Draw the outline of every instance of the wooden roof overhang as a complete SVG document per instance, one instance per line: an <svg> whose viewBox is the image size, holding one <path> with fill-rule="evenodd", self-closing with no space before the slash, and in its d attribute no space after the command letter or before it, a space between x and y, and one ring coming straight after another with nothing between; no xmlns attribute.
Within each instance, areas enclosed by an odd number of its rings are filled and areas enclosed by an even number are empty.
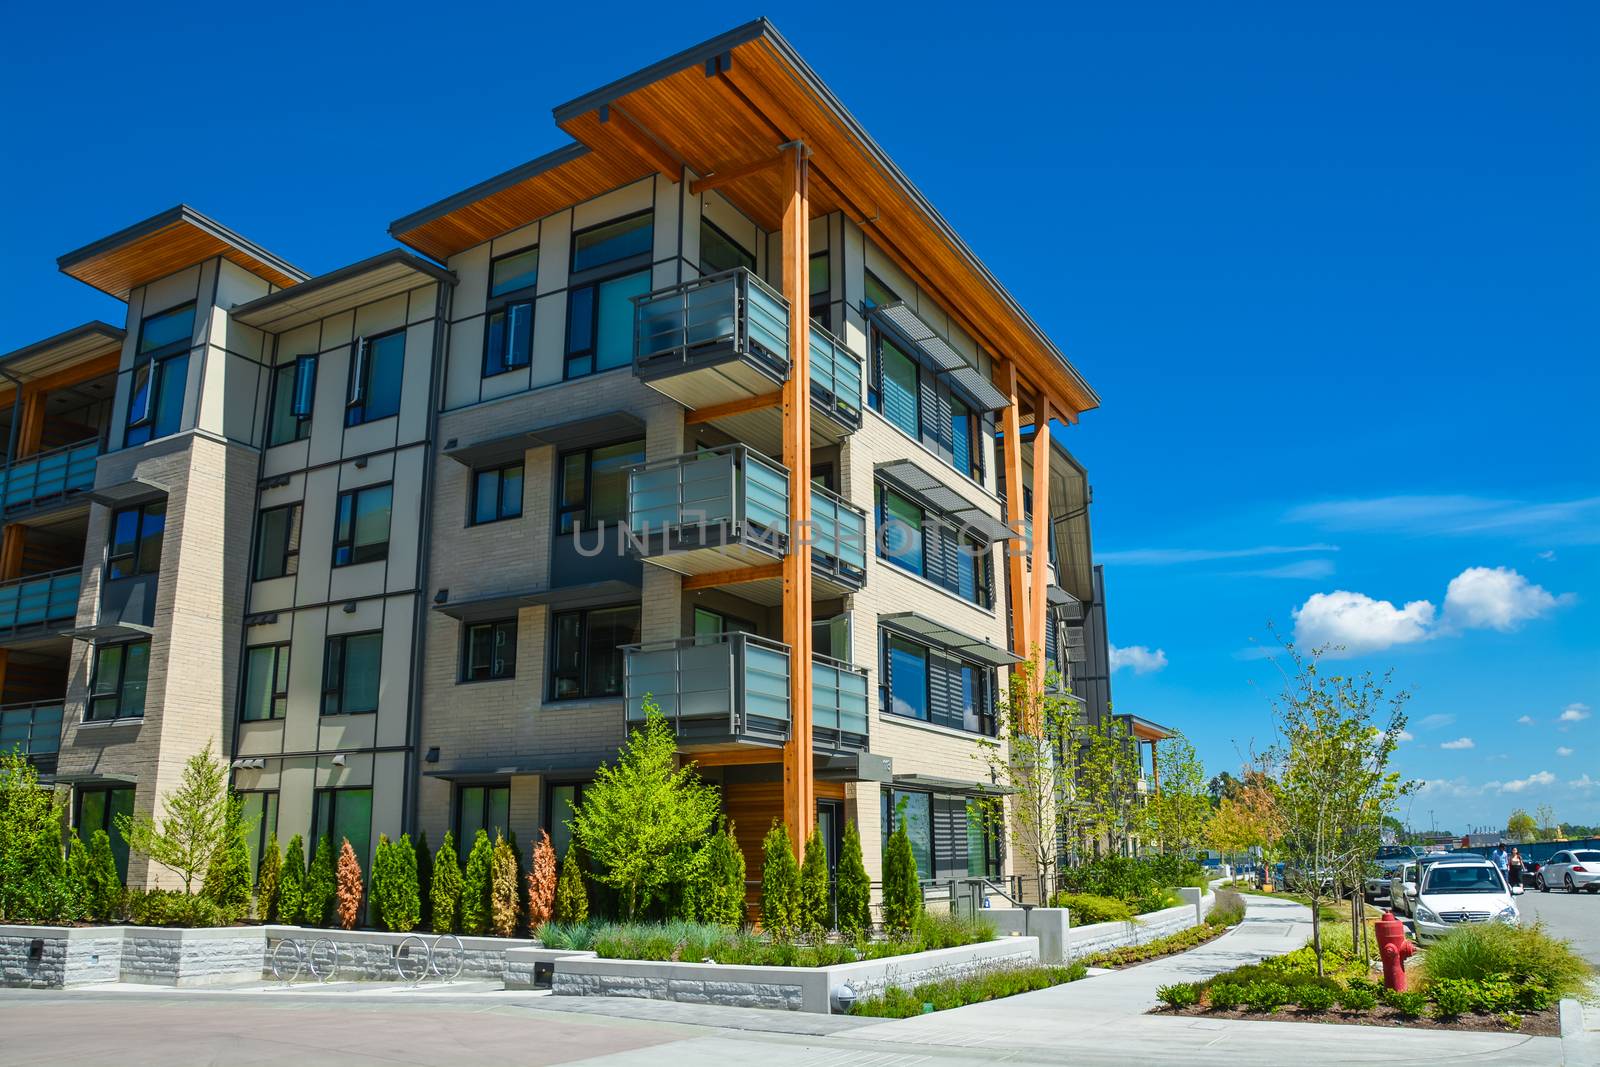
<svg viewBox="0 0 1600 1067"><path fill-rule="evenodd" d="M125 330L96 319L56 335L0 356L0 382L9 385L17 381L25 383L46 378L90 360L112 355L120 356Z"/></svg>
<svg viewBox="0 0 1600 1067"><path fill-rule="evenodd" d="M308 274L186 205L182 204L58 258L59 270L118 299L126 300L131 290L218 255L278 287L289 287L306 280Z"/></svg>
<svg viewBox="0 0 1600 1067"><path fill-rule="evenodd" d="M1015 361L1024 378L1068 420L1100 404L1096 393L946 222L768 21L759 19L554 109L556 122L576 143L399 221L390 228L397 240L442 259L574 202L659 171L681 179L685 168L699 176L691 191L714 187L766 230L780 230L783 172L775 166L781 147L799 140L809 152L812 215L841 212L864 227L878 246L990 353Z"/></svg>
<svg viewBox="0 0 1600 1067"><path fill-rule="evenodd" d="M319 276L289 289L284 289L233 307L230 312L235 321L275 333L313 322L330 315L402 293L433 282L453 285L456 279L453 272L401 249L390 249L375 256Z"/></svg>

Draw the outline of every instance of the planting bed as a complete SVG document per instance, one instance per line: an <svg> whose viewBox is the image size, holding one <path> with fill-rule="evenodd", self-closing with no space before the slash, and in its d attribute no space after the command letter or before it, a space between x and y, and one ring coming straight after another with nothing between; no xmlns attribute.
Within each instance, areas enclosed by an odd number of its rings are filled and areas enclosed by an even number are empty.
<svg viewBox="0 0 1600 1067"><path fill-rule="evenodd" d="M1520 1013L1521 1023L1519 1027L1509 1027L1496 1016L1473 1013L1446 1020L1435 1019L1427 1016L1405 1016L1394 1009L1381 1005L1369 1012L1361 1013L1336 1009L1320 1012L1308 1012L1289 1006L1274 1012L1255 1012L1241 1009L1217 1010L1198 1006L1175 1010L1164 1006L1151 1013L1222 1019L1326 1023L1435 1030L1459 1030L1481 1032L1505 1032L1509 1029L1532 1036L1560 1036L1559 1009L1554 1007L1540 1011Z"/></svg>

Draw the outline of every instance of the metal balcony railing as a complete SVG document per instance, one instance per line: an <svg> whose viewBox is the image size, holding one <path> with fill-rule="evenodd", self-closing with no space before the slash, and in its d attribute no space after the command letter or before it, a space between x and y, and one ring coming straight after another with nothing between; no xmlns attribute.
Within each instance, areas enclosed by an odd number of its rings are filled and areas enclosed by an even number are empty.
<svg viewBox="0 0 1600 1067"><path fill-rule="evenodd" d="M790 520L787 470L744 445L727 445L639 465L630 470L628 497L630 531L637 537L650 542L651 535L667 534L666 544L684 544L686 531L696 531L689 544L707 545L754 540L766 541L777 553L786 547Z"/></svg>
<svg viewBox="0 0 1600 1067"><path fill-rule="evenodd" d="M811 537L813 549L813 568L853 588L860 588L865 582L865 562L868 546L868 519L864 511L823 487L812 485L811 490Z"/></svg>
<svg viewBox="0 0 1600 1067"><path fill-rule="evenodd" d="M865 669L823 656L814 656L812 667L812 722L814 747L867 751L869 746L868 682Z"/></svg>
<svg viewBox="0 0 1600 1067"><path fill-rule="evenodd" d="M862 418L862 400L863 361L838 338L813 321L810 325L809 374L812 403L849 431L859 428Z"/></svg>
<svg viewBox="0 0 1600 1067"><path fill-rule="evenodd" d="M684 741L738 739L781 741L788 739L790 725L789 680L790 658L787 645L751 634L732 632L625 646L625 702L628 722L642 722L645 718L645 701L648 696Z"/></svg>
<svg viewBox="0 0 1600 1067"><path fill-rule="evenodd" d="M81 585L81 568L74 567L44 574L15 579L0 584L0 634L46 624L73 621L76 616Z"/></svg>
<svg viewBox="0 0 1600 1067"><path fill-rule="evenodd" d="M762 365L781 382L789 372L789 309L786 299L743 267L657 290L635 298L635 371L653 376L671 372L669 364L681 364L686 370L701 362L718 362L728 357L747 357Z"/></svg>
<svg viewBox="0 0 1600 1067"><path fill-rule="evenodd" d="M40 453L12 463L0 473L0 506L8 511L34 505L93 487L100 442L95 438Z"/></svg>
<svg viewBox="0 0 1600 1067"><path fill-rule="evenodd" d="M53 764L59 750L64 704L60 700L0 705L0 753L9 752L17 747L37 764L44 764L53 770Z"/></svg>

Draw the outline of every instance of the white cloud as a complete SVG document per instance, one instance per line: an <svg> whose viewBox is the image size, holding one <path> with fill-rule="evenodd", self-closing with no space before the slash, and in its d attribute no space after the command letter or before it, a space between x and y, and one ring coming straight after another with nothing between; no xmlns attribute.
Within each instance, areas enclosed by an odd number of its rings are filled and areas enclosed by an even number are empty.
<svg viewBox="0 0 1600 1067"><path fill-rule="evenodd" d="M1516 720L1519 725L1534 725L1535 721L1531 716L1524 714Z"/></svg>
<svg viewBox="0 0 1600 1067"><path fill-rule="evenodd" d="M1147 646L1139 645L1122 648L1112 645L1109 650L1111 669L1117 672L1125 667L1130 668L1137 674L1147 674L1161 670L1169 664L1163 649L1150 650Z"/></svg>
<svg viewBox="0 0 1600 1067"><path fill-rule="evenodd" d="M1446 750L1466 750L1473 749L1475 745L1474 741L1469 737L1462 737L1455 740L1442 743L1439 748Z"/></svg>
<svg viewBox="0 0 1600 1067"><path fill-rule="evenodd" d="M1537 617L1572 599L1570 594L1558 597L1509 568L1471 567L1449 582L1445 598L1442 623L1447 628L1490 628L1504 632L1512 630L1523 622Z"/></svg>
<svg viewBox="0 0 1600 1067"><path fill-rule="evenodd" d="M1556 754L1561 757L1568 757L1572 755L1574 751L1571 747L1561 746L1556 749Z"/></svg>
<svg viewBox="0 0 1600 1067"><path fill-rule="evenodd" d="M1338 552L1338 545L1315 543L1295 546L1267 545L1235 549L1161 548L1118 550L1096 553L1096 561L1126 565L1170 565L1256 557L1317 552Z"/></svg>
<svg viewBox="0 0 1600 1067"><path fill-rule="evenodd" d="M1433 730L1455 723L1455 716L1451 714L1432 714L1423 718L1418 724L1421 729Z"/></svg>
<svg viewBox="0 0 1600 1067"><path fill-rule="evenodd" d="M1259 570L1236 572L1239 576L1281 579L1315 579L1328 577L1334 573L1335 567L1332 560L1316 558Z"/></svg>
<svg viewBox="0 0 1600 1067"><path fill-rule="evenodd" d="M1544 787L1554 784L1556 776L1547 771L1539 771L1525 778L1504 782L1491 782L1486 784L1485 790L1496 790L1502 793L1520 793L1527 789L1535 787Z"/></svg>
<svg viewBox="0 0 1600 1067"><path fill-rule="evenodd" d="M1538 553L1537 558L1542 561L1552 561L1556 559L1558 554L1553 550L1546 550Z"/></svg>
<svg viewBox="0 0 1600 1067"><path fill-rule="evenodd" d="M1537 533L1546 544L1591 544L1600 539L1595 518L1600 515L1600 496L1563 501L1535 502L1460 494L1406 495L1320 502L1296 507L1287 514L1288 520L1312 523L1331 529L1384 531L1415 535L1462 535L1488 533Z"/></svg>
<svg viewBox="0 0 1600 1067"><path fill-rule="evenodd" d="M1483 791L1479 787L1473 787L1464 777L1454 779L1430 779L1422 780L1419 789L1420 793L1425 794L1457 798L1473 796Z"/></svg>
<svg viewBox="0 0 1600 1067"><path fill-rule="evenodd" d="M1296 641L1305 647L1341 646L1343 655L1351 655L1426 640L1436 612L1428 601L1412 601L1401 610L1387 600L1376 600L1361 593L1342 591L1314 594L1293 613Z"/></svg>
<svg viewBox="0 0 1600 1067"><path fill-rule="evenodd" d="M1580 790L1587 791L1600 785L1600 780L1593 779L1586 773L1579 778L1572 780L1567 783L1569 787Z"/></svg>
<svg viewBox="0 0 1600 1067"><path fill-rule="evenodd" d="M1413 734L1405 730L1401 730L1396 738L1398 744L1412 741L1415 739Z"/></svg>
<svg viewBox="0 0 1600 1067"><path fill-rule="evenodd" d="M1558 717L1558 721L1566 723L1573 723L1583 721L1590 717L1590 710L1588 705L1576 702L1568 705Z"/></svg>

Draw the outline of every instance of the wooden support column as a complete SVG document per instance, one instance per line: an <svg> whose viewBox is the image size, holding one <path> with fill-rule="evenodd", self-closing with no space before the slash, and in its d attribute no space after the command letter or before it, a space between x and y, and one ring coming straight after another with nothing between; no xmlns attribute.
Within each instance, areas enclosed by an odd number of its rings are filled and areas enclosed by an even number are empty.
<svg viewBox="0 0 1600 1067"><path fill-rule="evenodd" d="M1002 413L1002 458L1006 488L1006 521L1014 536L1005 543L1005 556L1008 570L1009 608L1013 653L1023 657L1030 656L1030 627L1026 608L1027 590L1023 536L1025 515L1023 502L1024 492L1020 430L1020 398L1015 364L1008 359L998 366L997 383L1010 402Z"/></svg>
<svg viewBox="0 0 1600 1067"><path fill-rule="evenodd" d="M1152 792L1159 794L1160 785L1158 760L1157 753L1157 740L1153 739L1150 742L1151 762Z"/></svg>
<svg viewBox="0 0 1600 1067"><path fill-rule="evenodd" d="M1036 694L1042 693L1044 685L1047 608L1046 588L1048 573L1050 435L1051 407L1049 399L1041 394L1035 402L1035 431L1033 440L1032 531L1032 556L1030 578L1029 631L1037 650L1030 648L1026 654L1034 661L1033 687Z"/></svg>
<svg viewBox="0 0 1600 1067"><path fill-rule="evenodd" d="M31 383L22 388L17 414L18 424L13 462L19 462L38 452L42 437L47 391ZM21 576L26 541L27 527L16 522L5 526L0 538L0 581L12 580ZM0 702L2 702L9 661L9 650L0 649Z"/></svg>
<svg viewBox="0 0 1600 1067"><path fill-rule="evenodd" d="M783 560L783 637L790 654L790 736L783 753L783 817L790 831L796 856L801 858L815 819L812 724L812 565L810 494L811 442L809 390L809 212L807 148L798 141L784 146L781 166L785 191L782 227L782 285L790 310L789 332L790 370L782 389L782 460L788 471L791 534L789 548Z"/></svg>

